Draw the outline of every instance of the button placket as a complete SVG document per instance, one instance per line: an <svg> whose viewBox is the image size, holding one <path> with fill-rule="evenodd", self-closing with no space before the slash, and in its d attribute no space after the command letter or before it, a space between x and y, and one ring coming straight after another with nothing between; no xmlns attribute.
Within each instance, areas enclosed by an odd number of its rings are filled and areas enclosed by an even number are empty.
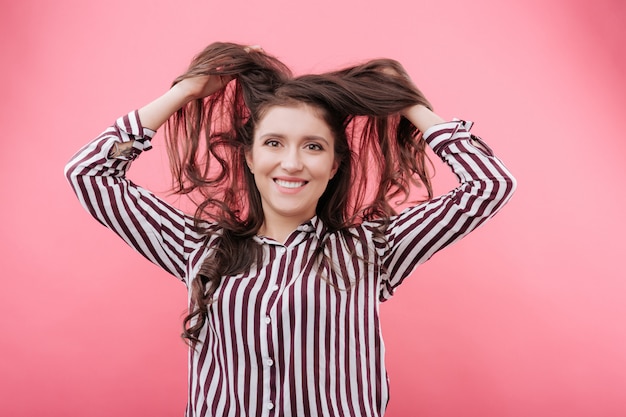
<svg viewBox="0 0 626 417"><path fill-rule="evenodd" d="M275 406L276 397L277 373L276 364L274 359L273 338L274 328L277 317L271 312L274 311L275 304L280 296L280 290L284 285L284 274L277 274L279 275L269 277L271 280L266 288L264 296L266 302L264 306L265 315L262 319L265 323L264 330L267 336L267 351L263 353L264 357L262 364L265 369L264 373L269 379L268 396L264 398L265 405L267 412L271 415L275 414L277 410ZM288 263L289 257L288 247L280 245L275 246L276 262L280 262L281 268L285 268Z"/></svg>

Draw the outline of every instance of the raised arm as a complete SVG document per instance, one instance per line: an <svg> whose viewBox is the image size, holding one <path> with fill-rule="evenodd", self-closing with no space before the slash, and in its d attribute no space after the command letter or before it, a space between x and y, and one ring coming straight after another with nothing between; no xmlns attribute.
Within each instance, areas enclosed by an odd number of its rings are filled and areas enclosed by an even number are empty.
<svg viewBox="0 0 626 417"><path fill-rule="evenodd" d="M143 127L155 131L159 128L176 112L192 100L200 99L208 96L214 93L220 89L230 80L226 77L214 76L207 75L183 79L164 94L141 108L137 112L137 116ZM134 143L132 140L118 145L112 151L111 157L117 157L121 155L130 153Z"/></svg>
<svg viewBox="0 0 626 417"><path fill-rule="evenodd" d="M143 151L151 148L150 142L156 130L175 112L190 101L211 94L221 88L227 80L214 76L200 76L182 80L160 97L138 110L119 118L114 125L105 130L101 135L78 151L65 168L66 177L81 203L93 217L116 233L131 246L152 262L181 279L185 279L188 255L201 244L203 237L193 231L193 218L172 207L149 192L126 179L126 173L132 161Z"/></svg>
<svg viewBox="0 0 626 417"><path fill-rule="evenodd" d="M406 210L391 219L386 238L388 245L383 255L383 263L387 272L380 295L382 301L392 296L394 290L413 270L416 266L426 261L436 252L464 237L498 212L511 197L516 187L516 180L486 144L479 137L469 134L472 123L458 120L446 122L424 106L414 106L402 113L423 133L423 137L436 154L451 167L461 184L450 192L420 205Z"/></svg>

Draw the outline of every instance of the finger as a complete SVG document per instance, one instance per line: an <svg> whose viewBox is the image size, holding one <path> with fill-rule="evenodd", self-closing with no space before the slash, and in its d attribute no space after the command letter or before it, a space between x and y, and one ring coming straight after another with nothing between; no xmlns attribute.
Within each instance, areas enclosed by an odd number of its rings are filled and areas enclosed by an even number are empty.
<svg viewBox="0 0 626 417"><path fill-rule="evenodd" d="M244 48L244 51L248 52L252 51L259 52L265 52L263 49L260 45L251 45Z"/></svg>
<svg viewBox="0 0 626 417"><path fill-rule="evenodd" d="M234 79L234 77L229 75L230 76L224 75L220 75L219 78L220 83L222 88L226 86L228 83Z"/></svg>

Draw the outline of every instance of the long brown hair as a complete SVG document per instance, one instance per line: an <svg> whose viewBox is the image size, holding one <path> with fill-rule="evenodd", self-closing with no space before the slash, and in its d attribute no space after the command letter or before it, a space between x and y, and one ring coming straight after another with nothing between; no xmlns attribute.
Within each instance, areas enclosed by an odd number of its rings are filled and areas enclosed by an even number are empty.
<svg viewBox="0 0 626 417"><path fill-rule="evenodd" d="M334 135L338 170L318 202L316 213L329 232L342 231L364 220L385 219L396 213L389 199L407 200L412 185L424 185L429 200L432 196L432 189L426 166L425 144L416 128L399 113L404 109L415 104L431 105L413 84L400 64L390 59L378 59L330 73L293 77L288 67L265 52L230 43L213 43L194 58L188 70L175 80L175 84L186 78L207 74L233 79L225 88L204 99L191 102L168 121L166 132L175 192L189 195L196 204L195 220L197 229L206 233L207 220L217 228L219 236L192 283L190 309L184 321L183 337L191 342L197 342L212 298L223 277L247 270L257 261L259 249L251 238L258 232L264 221L261 199L252 175L245 162L245 152L251 148L256 124L270 107L306 104L317 110Z"/></svg>

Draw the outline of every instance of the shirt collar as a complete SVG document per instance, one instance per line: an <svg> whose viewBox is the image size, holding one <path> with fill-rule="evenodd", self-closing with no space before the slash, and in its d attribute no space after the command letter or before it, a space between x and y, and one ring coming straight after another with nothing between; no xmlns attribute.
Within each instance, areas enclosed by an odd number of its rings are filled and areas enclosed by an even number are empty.
<svg viewBox="0 0 626 417"><path fill-rule="evenodd" d="M321 239L325 230L325 226L322 220L317 215L298 226L290 236L286 239L285 246L297 245L308 238L308 237L302 234L314 234L319 239ZM277 242L270 238L258 235L253 237L258 243L265 244L276 244Z"/></svg>
<svg viewBox="0 0 626 417"><path fill-rule="evenodd" d="M310 233L314 233L318 239L321 239L325 233L326 227L323 221L316 215L312 218L298 227L296 230L305 232Z"/></svg>

